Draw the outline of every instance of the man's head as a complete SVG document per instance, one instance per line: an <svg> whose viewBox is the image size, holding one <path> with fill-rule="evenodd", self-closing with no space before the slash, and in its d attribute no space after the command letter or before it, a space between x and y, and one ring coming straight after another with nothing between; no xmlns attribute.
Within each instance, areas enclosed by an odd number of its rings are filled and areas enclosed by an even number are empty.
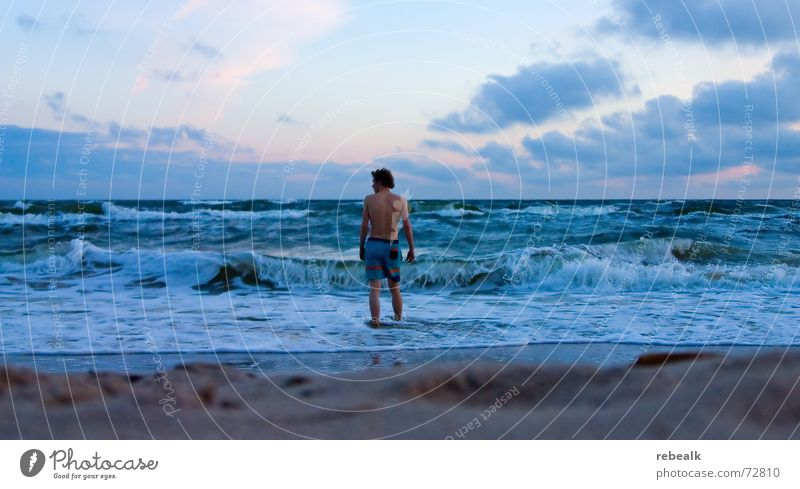
<svg viewBox="0 0 800 489"><path fill-rule="evenodd" d="M380 191L383 188L394 188L394 178L390 170L385 168L381 168L371 172L373 180L372 188L376 192Z"/></svg>

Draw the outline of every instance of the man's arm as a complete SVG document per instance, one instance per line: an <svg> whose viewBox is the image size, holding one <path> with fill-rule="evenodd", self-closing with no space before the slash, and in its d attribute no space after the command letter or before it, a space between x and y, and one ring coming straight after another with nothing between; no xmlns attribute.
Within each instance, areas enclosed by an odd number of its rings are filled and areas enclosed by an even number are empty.
<svg viewBox="0 0 800 489"><path fill-rule="evenodd" d="M404 202L402 214L403 228L406 239L408 243L408 251L406 257L407 262L414 261L415 257L413 234L411 223L409 217L408 207L408 203L406 199L403 199Z"/></svg>
<svg viewBox="0 0 800 489"><path fill-rule="evenodd" d="M360 247L359 255L361 260L364 260L365 247L365 243L369 227L369 218L367 202L367 198L365 198L363 203L362 220L360 231Z"/></svg>

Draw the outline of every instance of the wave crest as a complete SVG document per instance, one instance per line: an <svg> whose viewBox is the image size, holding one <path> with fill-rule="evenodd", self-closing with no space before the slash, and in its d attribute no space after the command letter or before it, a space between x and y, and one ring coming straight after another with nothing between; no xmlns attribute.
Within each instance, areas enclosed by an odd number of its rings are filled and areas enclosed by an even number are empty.
<svg viewBox="0 0 800 489"><path fill-rule="evenodd" d="M780 288L796 288L797 263L741 264L722 264L706 258L720 252L712 246L686 239L677 240L654 239L623 243L596 245L565 245L517 249L506 253L480 257L445 257L422 253L414 264L404 264L401 274L405 288L459 291L516 289L554 291L576 290L581 291L636 291L715 288L753 290ZM189 287L197 290L218 291L254 286L275 289L357 290L366 287L362 262L354 257L342 259L262 254L250 251L239 251L225 254L207 251L171 251L131 249L123 252L100 248L85 240L73 239L66 247L49 256L42 256L26 265L13 256L1 257L0 270L6 275L21 274L69 278L102 276L111 272L131 284L148 287Z"/></svg>

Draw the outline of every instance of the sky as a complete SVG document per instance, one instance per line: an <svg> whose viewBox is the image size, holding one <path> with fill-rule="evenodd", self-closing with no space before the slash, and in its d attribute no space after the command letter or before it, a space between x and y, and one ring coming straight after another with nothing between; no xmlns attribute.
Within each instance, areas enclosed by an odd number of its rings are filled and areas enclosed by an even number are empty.
<svg viewBox="0 0 800 489"><path fill-rule="evenodd" d="M359 199L371 192L370 170L385 166L395 173L396 191L417 199L549 199L800 198L800 54L798 1L704 0L441 1L249 0L224 3L201 0L41 2L8 1L0 10L0 181L0 199Z"/></svg>

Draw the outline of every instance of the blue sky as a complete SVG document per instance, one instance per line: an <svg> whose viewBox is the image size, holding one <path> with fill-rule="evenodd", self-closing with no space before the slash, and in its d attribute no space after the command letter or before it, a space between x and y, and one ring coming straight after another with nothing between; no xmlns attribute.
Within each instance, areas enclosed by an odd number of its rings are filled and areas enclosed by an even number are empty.
<svg viewBox="0 0 800 489"><path fill-rule="evenodd" d="M0 84L0 199L92 198L360 198L371 191L369 171L384 165L396 172L397 189L415 198L794 198L800 186L800 45L794 25L800 18L799 2L623 0L458 2L454 1L381 2L325 0L217 2L187 0L156 2L13 2L0 10L0 44L4 50Z"/></svg>

